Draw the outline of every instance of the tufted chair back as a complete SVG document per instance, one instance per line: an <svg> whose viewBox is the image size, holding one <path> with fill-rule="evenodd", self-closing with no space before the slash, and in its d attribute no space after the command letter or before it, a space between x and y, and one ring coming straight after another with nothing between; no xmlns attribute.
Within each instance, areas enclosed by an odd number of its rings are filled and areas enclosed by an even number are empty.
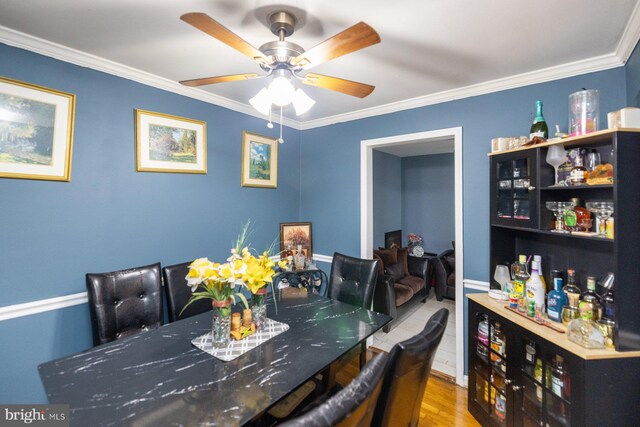
<svg viewBox="0 0 640 427"><path fill-rule="evenodd" d="M351 257L336 252L334 253L329 283L328 297L346 303L363 308L370 309L373 301L373 294L377 278L379 260L370 260Z"/></svg>
<svg viewBox="0 0 640 427"><path fill-rule="evenodd" d="M187 284L186 277L188 273L190 262L184 263L173 265L162 268L162 271L166 293L169 319L170 322L186 318L208 311L212 309L211 301L208 299L203 299L195 301L191 304L179 315L192 294L191 289Z"/></svg>
<svg viewBox="0 0 640 427"><path fill-rule="evenodd" d="M160 263L146 266L106 273L90 273L86 275L86 280L93 331L94 345L102 344L162 325L163 321L162 288L160 268Z"/></svg>
<svg viewBox="0 0 640 427"><path fill-rule="evenodd" d="M430 372L436 352L446 328L449 311L443 308L431 316L422 332L409 339L395 345L389 354L389 364L386 372L380 397L378 401L373 419L373 426L418 426L420 408Z"/></svg>
<svg viewBox="0 0 640 427"><path fill-rule="evenodd" d="M332 426L345 427L349 426L370 427L376 403L381 389L382 379L387 362L387 356L381 353L374 357L346 387L320 405L299 417L281 424L284 427L321 427Z"/></svg>

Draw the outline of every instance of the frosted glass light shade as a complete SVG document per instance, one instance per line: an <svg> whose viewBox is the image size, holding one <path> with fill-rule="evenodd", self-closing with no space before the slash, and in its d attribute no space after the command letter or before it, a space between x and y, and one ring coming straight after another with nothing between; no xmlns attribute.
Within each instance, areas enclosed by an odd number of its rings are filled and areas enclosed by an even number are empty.
<svg viewBox="0 0 640 427"><path fill-rule="evenodd" d="M296 115L299 116L303 114L309 110L316 102L306 94L302 89L298 88L294 93L293 98L293 105L295 109Z"/></svg>
<svg viewBox="0 0 640 427"><path fill-rule="evenodd" d="M290 104L294 96L294 88L290 81L285 77L275 77L268 87L268 92L272 103L278 106L284 106Z"/></svg>
<svg viewBox="0 0 640 427"><path fill-rule="evenodd" d="M252 98L249 101L252 106L261 113L265 115L269 115L271 108L271 99L269 94L266 88L263 88Z"/></svg>

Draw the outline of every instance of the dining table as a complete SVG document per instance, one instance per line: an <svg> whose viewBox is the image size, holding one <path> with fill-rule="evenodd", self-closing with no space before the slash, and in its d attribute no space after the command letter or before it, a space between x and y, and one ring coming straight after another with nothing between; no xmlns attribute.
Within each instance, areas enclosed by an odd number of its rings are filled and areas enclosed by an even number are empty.
<svg viewBox="0 0 640 427"><path fill-rule="evenodd" d="M50 404L68 404L71 426L147 426L170 425L192 426L205 425L237 426L255 423L273 406L293 391L328 368L390 321L389 316L306 292L287 292L283 289L268 297L268 317L289 326L287 330L230 361L222 361L194 346L192 340L209 332L212 324L212 313L208 312L164 325L152 330L94 347L86 351L41 364L37 367Z"/></svg>

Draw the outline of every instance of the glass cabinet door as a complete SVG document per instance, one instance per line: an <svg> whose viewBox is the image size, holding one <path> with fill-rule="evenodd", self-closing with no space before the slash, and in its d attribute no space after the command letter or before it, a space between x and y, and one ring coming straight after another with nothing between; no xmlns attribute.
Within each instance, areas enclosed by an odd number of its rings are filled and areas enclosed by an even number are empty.
<svg viewBox="0 0 640 427"><path fill-rule="evenodd" d="M492 156L492 174L491 178L492 186L492 197L491 201L492 223L497 224L535 228L537 226L536 191L536 150Z"/></svg>

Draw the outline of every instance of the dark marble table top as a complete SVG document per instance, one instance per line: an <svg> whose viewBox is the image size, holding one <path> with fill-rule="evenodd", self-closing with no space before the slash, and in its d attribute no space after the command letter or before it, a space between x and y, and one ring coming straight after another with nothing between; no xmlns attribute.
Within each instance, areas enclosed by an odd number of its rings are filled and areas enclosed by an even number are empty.
<svg viewBox="0 0 640 427"><path fill-rule="evenodd" d="M211 326L211 314L207 313L165 325L157 329L93 348L84 352L42 364L38 368L50 403L70 404L71 426L124 425L156 426L161 425L242 425L257 417L276 402L371 335L389 321L391 317L311 294L301 298L286 298L278 296L278 315L274 311L273 302L269 300L268 317L289 324L290 329L230 362L223 362L191 345L190 340L209 331Z"/></svg>

